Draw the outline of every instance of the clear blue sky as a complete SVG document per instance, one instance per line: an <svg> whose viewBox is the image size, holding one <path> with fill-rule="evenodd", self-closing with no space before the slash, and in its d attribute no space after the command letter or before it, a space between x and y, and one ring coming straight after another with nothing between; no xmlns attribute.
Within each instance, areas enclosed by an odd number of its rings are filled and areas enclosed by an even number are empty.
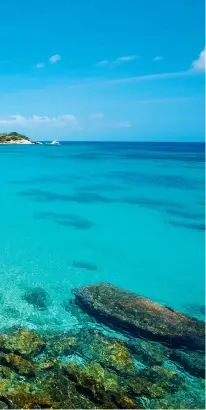
<svg viewBox="0 0 206 410"><path fill-rule="evenodd" d="M57 136L61 139L86 140L202 140L204 136L204 0L51 0L8 0L1 3L0 49L0 131L16 130L36 139L50 139Z"/></svg>

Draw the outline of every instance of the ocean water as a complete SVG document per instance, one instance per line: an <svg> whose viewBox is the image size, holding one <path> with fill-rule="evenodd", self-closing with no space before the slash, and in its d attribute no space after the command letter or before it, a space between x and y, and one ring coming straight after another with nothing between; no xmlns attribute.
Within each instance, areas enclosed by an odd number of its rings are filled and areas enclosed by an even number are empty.
<svg viewBox="0 0 206 410"><path fill-rule="evenodd" d="M106 281L145 296L200 319L204 319L204 144L130 143L63 143L59 146L0 146L0 278L1 282L0 295L0 322L1 330L17 324L33 329L66 330L71 327L78 326L78 317L64 308L72 293L72 289L81 286ZM34 305L25 300L25 294L30 288L41 287L48 295L47 308L43 310L36 309Z"/></svg>

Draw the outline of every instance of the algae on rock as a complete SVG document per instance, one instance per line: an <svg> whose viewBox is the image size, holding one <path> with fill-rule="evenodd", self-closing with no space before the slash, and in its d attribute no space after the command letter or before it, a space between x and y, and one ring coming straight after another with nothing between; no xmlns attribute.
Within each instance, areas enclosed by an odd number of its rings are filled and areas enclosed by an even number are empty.
<svg viewBox="0 0 206 410"><path fill-rule="evenodd" d="M123 290L117 287L107 283L99 283L101 284L86 286L73 291L76 298L76 302L84 310L92 315L99 321L118 330L124 331L138 337L143 337L155 341L162 342L169 345L174 348L185 347L189 349L199 349L204 351L205 343L205 328L204 323L165 306L159 304L142 296L137 295L129 291Z"/></svg>
<svg viewBox="0 0 206 410"><path fill-rule="evenodd" d="M25 356L33 355L37 354L41 351L42 351L45 346L45 344L33 331L25 329L19 328L19 329L7 335L3 336L0 342L0 351L2 348L2 350L10 352L19 354Z"/></svg>
<svg viewBox="0 0 206 410"><path fill-rule="evenodd" d="M159 365L163 363L163 361L164 361L168 360L171 354L171 349L157 342L153 342L137 338L132 338L134 339L130 339L127 345L129 349L137 360L142 362L147 365L151 366L156 364Z"/></svg>
<svg viewBox="0 0 206 410"><path fill-rule="evenodd" d="M105 334L93 329L86 329L81 330L77 337L78 342L77 345L77 352L88 360L92 361L96 361L102 364L104 367L112 369L116 371L120 374L131 375L136 375L136 370L135 365L131 354L122 340L115 338L106 336Z"/></svg>
<svg viewBox="0 0 206 410"><path fill-rule="evenodd" d="M33 376L35 376L36 372L36 370L34 366L31 362L20 356L16 355L12 353L8 353L1 356L0 357L0 364L2 364L9 367L16 372L21 375L28 376L28 377Z"/></svg>

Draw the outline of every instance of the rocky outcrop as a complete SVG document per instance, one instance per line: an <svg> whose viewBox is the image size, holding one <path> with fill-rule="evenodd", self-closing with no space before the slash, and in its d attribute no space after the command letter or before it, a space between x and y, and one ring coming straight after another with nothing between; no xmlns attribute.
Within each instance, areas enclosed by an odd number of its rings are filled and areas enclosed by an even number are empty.
<svg viewBox="0 0 206 410"><path fill-rule="evenodd" d="M29 138L24 135L20 134L16 132L13 132L9 133L0 133L0 144L34 144Z"/></svg>
<svg viewBox="0 0 206 410"><path fill-rule="evenodd" d="M174 310L154 302L144 297L140 296L106 283L92 285L74 290L74 294L76 298L76 302L86 311L95 317L99 321L104 323L116 329L124 331L138 337L143 337L155 341L159 341L175 348L179 348L184 346L190 349L199 349L204 350L204 326L203 322L199 321Z"/></svg>
<svg viewBox="0 0 206 410"><path fill-rule="evenodd" d="M178 363L187 371L191 374L198 377L205 378L205 356L204 352L194 351L195 352L178 350L173 350L172 354L171 355L171 360L172 360Z"/></svg>

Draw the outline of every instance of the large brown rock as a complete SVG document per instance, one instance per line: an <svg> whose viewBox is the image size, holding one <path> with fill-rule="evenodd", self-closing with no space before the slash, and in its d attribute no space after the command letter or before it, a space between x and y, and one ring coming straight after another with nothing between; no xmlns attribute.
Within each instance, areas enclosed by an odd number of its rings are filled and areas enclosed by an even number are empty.
<svg viewBox="0 0 206 410"><path fill-rule="evenodd" d="M117 329L122 330L139 337L143 337L155 341L159 341L176 348L185 346L189 349L197 349L204 350L204 323L198 320L185 315L170 308L163 306L148 299L119 288L107 283L98 284L80 288L73 291L76 298L76 302L85 310L96 318L97 320Z"/></svg>

